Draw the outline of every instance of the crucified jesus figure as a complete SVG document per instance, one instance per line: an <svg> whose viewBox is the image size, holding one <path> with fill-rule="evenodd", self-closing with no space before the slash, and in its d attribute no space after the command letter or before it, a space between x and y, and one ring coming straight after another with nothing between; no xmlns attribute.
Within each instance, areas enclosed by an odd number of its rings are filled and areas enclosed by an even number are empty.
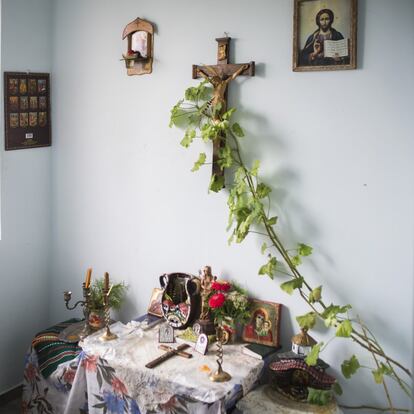
<svg viewBox="0 0 414 414"><path fill-rule="evenodd" d="M228 84L232 81L238 76L246 69L250 66L246 64L242 66L230 76L226 77L218 72L217 69L211 66L205 66L202 68L197 68L200 75L213 85L214 89L213 96L211 102L213 106L221 105L222 110L226 107L226 100L225 95L227 88Z"/></svg>

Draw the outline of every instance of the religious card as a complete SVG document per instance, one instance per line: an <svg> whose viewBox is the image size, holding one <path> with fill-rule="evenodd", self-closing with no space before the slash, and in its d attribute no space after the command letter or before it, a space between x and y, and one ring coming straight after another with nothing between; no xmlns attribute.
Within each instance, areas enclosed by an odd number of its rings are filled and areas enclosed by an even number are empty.
<svg viewBox="0 0 414 414"><path fill-rule="evenodd" d="M196 351L205 356L208 350L208 338L206 334L200 334L196 342L194 349Z"/></svg>
<svg viewBox="0 0 414 414"><path fill-rule="evenodd" d="M5 119L4 123L5 131L5 149L10 150L49 146L51 145L51 126L50 103L50 81L49 74L45 73L9 72L4 72L4 101Z"/></svg>
<svg viewBox="0 0 414 414"><path fill-rule="evenodd" d="M29 126L32 127L36 127L38 123L38 116L37 112L29 112Z"/></svg>
<svg viewBox="0 0 414 414"><path fill-rule="evenodd" d="M20 95L24 95L27 94L27 79L20 79L19 82L19 91Z"/></svg>
<svg viewBox="0 0 414 414"><path fill-rule="evenodd" d="M18 109L18 99L20 99L16 96L10 96L9 99L9 107L11 111L17 111Z"/></svg>
<svg viewBox="0 0 414 414"><path fill-rule="evenodd" d="M173 343L174 341L174 331L173 327L166 323L166 324L161 325L159 329L159 343Z"/></svg>
<svg viewBox="0 0 414 414"><path fill-rule="evenodd" d="M39 99L39 108L40 110L44 110L47 109L47 100L45 96L40 96Z"/></svg>
<svg viewBox="0 0 414 414"><path fill-rule="evenodd" d="M22 110L23 111L28 109L29 105L28 96L21 96L20 99L20 110Z"/></svg>
<svg viewBox="0 0 414 414"><path fill-rule="evenodd" d="M39 126L41 127L45 127L47 124L47 113L45 112L39 112L39 118L38 116Z"/></svg>
<svg viewBox="0 0 414 414"><path fill-rule="evenodd" d="M35 79L29 79L29 94L33 95L36 94L37 90L37 80Z"/></svg>
<svg viewBox="0 0 414 414"><path fill-rule="evenodd" d="M8 84L8 91L10 95L17 95L18 91L18 79L14 78L10 78Z"/></svg>
<svg viewBox="0 0 414 414"><path fill-rule="evenodd" d="M46 84L46 80L44 79L39 79L38 82L38 93L41 94L47 93L46 92L47 89Z"/></svg>
<svg viewBox="0 0 414 414"><path fill-rule="evenodd" d="M25 113L20 113L20 127L24 128L28 127L29 123L28 113L27 112Z"/></svg>
<svg viewBox="0 0 414 414"><path fill-rule="evenodd" d="M30 98L29 105L31 110L34 110L38 108L38 100L37 96L31 96Z"/></svg>
<svg viewBox="0 0 414 414"><path fill-rule="evenodd" d="M10 128L17 128L19 126L19 122L18 113L11 113L10 116Z"/></svg>

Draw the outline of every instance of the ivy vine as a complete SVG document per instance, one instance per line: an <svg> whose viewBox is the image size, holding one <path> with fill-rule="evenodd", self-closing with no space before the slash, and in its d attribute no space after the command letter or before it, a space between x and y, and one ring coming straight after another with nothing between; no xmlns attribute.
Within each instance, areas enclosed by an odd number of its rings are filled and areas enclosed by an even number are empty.
<svg viewBox="0 0 414 414"><path fill-rule="evenodd" d="M391 380L397 382L402 391L412 399L411 389L412 375L408 368L387 354L372 332L359 316L353 317L351 304L341 305L331 303L324 298L322 292L322 285L314 287L307 281L299 269L303 260L312 253L312 247L299 242L295 249L286 249L279 237L277 230L278 216L271 216L272 206L270 196L272 189L259 178L260 161L256 160L248 167L243 160L239 140L245 136L242 126L232 120L235 108L224 110L220 104L214 106L211 101L212 89L207 79L198 85L187 89L184 97L171 110L170 126L185 127L185 134L180 144L187 149L197 137L206 142L221 142L217 161L220 168L229 170L229 182L225 184L228 195L229 220L227 229L230 233L229 244L233 242L240 243L253 231L251 226L258 226L262 235L267 239L261 246L261 254L267 254L266 262L258 269L258 275L266 275L272 279L278 276L289 279L280 283L280 289L291 295L296 292L310 307L309 313L295 317L301 328L312 329L318 320L322 320L326 327L334 331L333 337L348 338L372 355L372 366L362 366L356 355L352 355L341 363L342 374L347 380L360 369L369 369L372 373L373 382L382 385L389 407L383 408L364 406L346 408L365 409L374 409L385 412L409 412L409 409L395 408L386 380ZM315 345L306 359L307 364L311 366L316 364L319 356L330 340L325 344L321 342ZM209 191L218 192L224 189L224 176L213 175L209 185ZM191 171L196 171L206 164L207 155L201 152ZM336 383L334 389L335 393L342 394L342 388Z"/></svg>

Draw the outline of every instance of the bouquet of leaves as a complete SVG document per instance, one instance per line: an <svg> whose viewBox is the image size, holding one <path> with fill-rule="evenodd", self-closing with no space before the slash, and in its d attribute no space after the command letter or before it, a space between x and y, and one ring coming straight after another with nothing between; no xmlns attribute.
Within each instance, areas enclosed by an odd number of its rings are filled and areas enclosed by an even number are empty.
<svg viewBox="0 0 414 414"><path fill-rule="evenodd" d="M250 316L249 309L249 303L247 293L246 291L235 284L224 281L216 281L212 283L212 293L209 299L209 306L215 321L220 324L226 319L231 318L236 323L244 323L248 321Z"/></svg>
<svg viewBox="0 0 414 414"><path fill-rule="evenodd" d="M91 295L90 300L90 304L92 309L104 309L104 299L103 295L104 283L104 279L102 278L100 279L96 279L91 286L90 293ZM120 309L125 297L126 292L128 287L124 282L120 282L113 285L109 297L109 306L116 310Z"/></svg>

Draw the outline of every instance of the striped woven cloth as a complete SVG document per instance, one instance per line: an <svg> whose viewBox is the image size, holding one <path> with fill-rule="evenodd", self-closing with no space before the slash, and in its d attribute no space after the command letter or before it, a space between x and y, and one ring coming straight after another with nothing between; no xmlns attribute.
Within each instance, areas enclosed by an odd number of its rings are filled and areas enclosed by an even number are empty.
<svg viewBox="0 0 414 414"><path fill-rule="evenodd" d="M68 343L58 340L59 333L70 325L79 321L79 319L71 319L60 323L38 333L34 338L32 342L32 346L36 352L40 371L45 379L49 376L57 369L58 365L74 358L81 352L81 349L77 343Z"/></svg>

